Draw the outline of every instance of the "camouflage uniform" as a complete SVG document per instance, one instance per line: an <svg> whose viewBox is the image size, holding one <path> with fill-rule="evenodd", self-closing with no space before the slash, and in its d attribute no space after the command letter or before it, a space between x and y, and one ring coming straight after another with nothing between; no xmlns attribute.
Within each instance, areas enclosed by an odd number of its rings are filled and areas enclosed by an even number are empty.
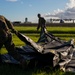
<svg viewBox="0 0 75 75"><path fill-rule="evenodd" d="M39 19L38 20L38 24L37 29L38 31L40 27L41 28L40 37L38 41L39 42L42 36L42 34L47 32L46 29L46 21L42 16L41 18L41 14L39 14L37 15Z"/></svg>
<svg viewBox="0 0 75 75"><path fill-rule="evenodd" d="M37 29L39 29L41 26L41 31L45 29L43 28L47 28L46 27L45 21L46 22L44 18L43 17L39 17Z"/></svg>
<svg viewBox="0 0 75 75"><path fill-rule="evenodd" d="M5 17L0 15L0 49L1 49L3 45L4 45L10 55L12 56L17 60L21 62L21 61L23 58L22 57L17 51L13 42L12 41L12 36L10 30L9 32L10 29L13 30L13 26L11 22L6 19Z"/></svg>

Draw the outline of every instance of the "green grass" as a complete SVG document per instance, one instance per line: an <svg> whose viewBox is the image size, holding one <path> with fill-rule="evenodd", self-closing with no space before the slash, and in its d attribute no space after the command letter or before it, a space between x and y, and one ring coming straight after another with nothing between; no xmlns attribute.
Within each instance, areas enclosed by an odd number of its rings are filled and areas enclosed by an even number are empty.
<svg viewBox="0 0 75 75"><path fill-rule="evenodd" d="M52 33L60 33L58 34L62 33L66 33L71 34L69 33L75 34L75 27L47 27L47 30ZM15 30L16 29L21 32L24 33L39 33L40 31L37 32L36 29L36 27L24 27L26 26L22 27L24 26L18 27L15 26Z"/></svg>
<svg viewBox="0 0 75 75"><path fill-rule="evenodd" d="M46 27L48 31L55 31L53 30L58 31L74 31L75 29L75 27ZM30 27L22 26L18 27L20 26L15 26L15 30L16 29L20 31L30 31L28 30L32 31L36 31L36 27L32 26Z"/></svg>
<svg viewBox="0 0 75 75"><path fill-rule="evenodd" d="M66 74L71 75L75 75L75 73L65 73L58 70L54 71L52 70L44 71L46 70L42 70L36 69L38 68L32 69L24 70L20 68L20 67L16 65L17 66L13 65L5 64L1 64L0 67L0 75L68 75ZM74 35L75 31L75 27L47 27L47 30L52 33L57 37L61 37L60 38L68 41L69 40L72 38L74 38L75 40L75 33ZM36 28L37 27L25 27L21 26L19 27L15 26L15 29L29 37L36 42L37 42L37 41L39 37L39 35L40 29L37 33ZM14 33L13 36L13 42L14 42L16 46L22 46L26 44L20 40ZM1 54L6 53L7 53L7 51L4 46L3 47L0 52Z"/></svg>

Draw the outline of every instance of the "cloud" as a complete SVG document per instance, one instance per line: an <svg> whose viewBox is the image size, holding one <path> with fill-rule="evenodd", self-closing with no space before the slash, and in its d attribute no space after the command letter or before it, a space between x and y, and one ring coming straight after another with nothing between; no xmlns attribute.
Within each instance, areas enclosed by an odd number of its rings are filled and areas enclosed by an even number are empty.
<svg viewBox="0 0 75 75"><path fill-rule="evenodd" d="M69 0L69 3L66 3L66 5L64 10L58 9L53 11L53 13L49 13L44 15L47 17L58 17L64 19L75 19L75 0Z"/></svg>
<svg viewBox="0 0 75 75"><path fill-rule="evenodd" d="M20 2L21 4L25 3L21 0L7 0L5 1L14 2Z"/></svg>
<svg viewBox="0 0 75 75"><path fill-rule="evenodd" d="M66 4L68 8L72 8L75 7L75 0L69 0L69 3Z"/></svg>
<svg viewBox="0 0 75 75"><path fill-rule="evenodd" d="M15 2L19 0L17 0L7 0L5 1Z"/></svg>

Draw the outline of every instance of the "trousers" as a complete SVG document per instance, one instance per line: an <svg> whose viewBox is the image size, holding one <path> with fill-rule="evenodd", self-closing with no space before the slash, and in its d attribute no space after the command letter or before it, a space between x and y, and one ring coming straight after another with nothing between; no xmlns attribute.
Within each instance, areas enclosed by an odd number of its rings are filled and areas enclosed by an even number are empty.
<svg viewBox="0 0 75 75"><path fill-rule="evenodd" d="M4 45L10 56L11 55L14 59L16 59L16 60L21 61L24 58L17 51L14 43L13 43L13 41L12 41L12 34L9 31L8 33L5 33L3 32L3 34L5 34L5 35L1 35L2 34L2 32L0 32L0 50L2 47ZM5 35L7 35L5 36Z"/></svg>

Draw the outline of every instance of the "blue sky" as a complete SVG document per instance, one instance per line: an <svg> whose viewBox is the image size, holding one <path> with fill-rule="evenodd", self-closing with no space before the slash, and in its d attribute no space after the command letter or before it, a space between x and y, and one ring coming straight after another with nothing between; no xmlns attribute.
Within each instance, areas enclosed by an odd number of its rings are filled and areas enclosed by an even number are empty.
<svg viewBox="0 0 75 75"><path fill-rule="evenodd" d="M23 22L26 16L28 19L28 20L34 22L36 19L37 21L37 14L40 13L43 15L50 15L48 16L53 15L52 13L58 14L57 13L58 13L62 11L64 11L70 8L69 4L70 6L74 1L75 3L75 0L0 0L0 15L3 15L11 21L22 21ZM73 6L72 9L74 6L73 4ZM58 12L56 13L54 12Z"/></svg>

